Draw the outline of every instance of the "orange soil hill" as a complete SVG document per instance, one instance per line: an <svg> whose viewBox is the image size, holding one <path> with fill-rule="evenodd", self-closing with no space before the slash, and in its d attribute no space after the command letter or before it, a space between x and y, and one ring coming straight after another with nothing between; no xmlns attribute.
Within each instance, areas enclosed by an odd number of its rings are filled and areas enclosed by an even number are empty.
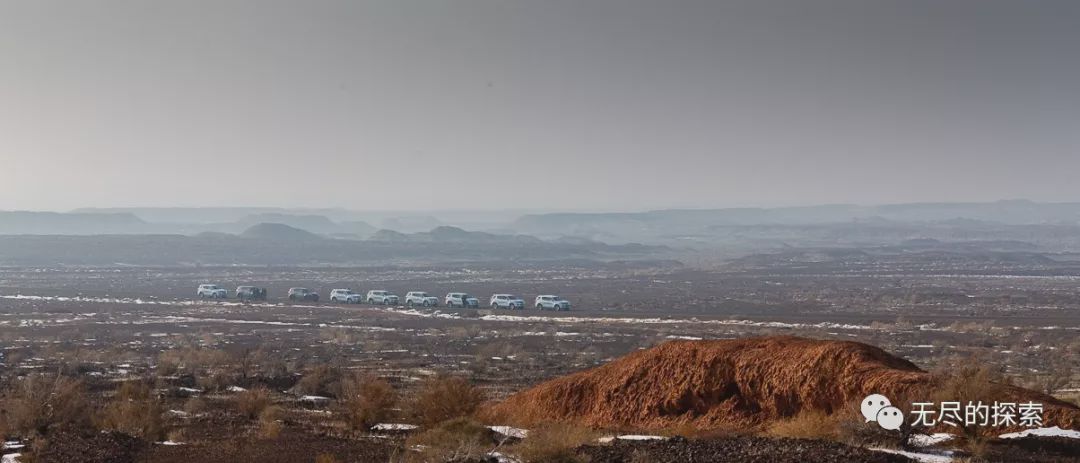
<svg viewBox="0 0 1080 463"><path fill-rule="evenodd" d="M908 361L889 354L880 348L855 342L827 341L783 336L714 341L674 341L628 355L597 368L548 381L486 408L481 415L525 426L544 421L572 422L593 427L659 429L688 424L701 429L756 428L797 414L803 410L818 410L829 414L856 409L860 400L872 393L884 394L898 404L930 399L937 380ZM1046 426L1057 425L1067 428L1080 428L1080 408L1036 392L1008 386L1005 399L1043 402Z"/></svg>

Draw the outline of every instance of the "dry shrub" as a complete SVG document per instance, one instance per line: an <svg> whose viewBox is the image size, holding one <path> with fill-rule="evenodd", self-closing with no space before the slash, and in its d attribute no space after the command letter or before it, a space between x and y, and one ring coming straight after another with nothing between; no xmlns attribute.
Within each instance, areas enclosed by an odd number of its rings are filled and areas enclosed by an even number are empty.
<svg viewBox="0 0 1080 463"><path fill-rule="evenodd" d="M208 391L220 391L237 382L234 375L224 372L215 372L197 376L196 385L201 389Z"/></svg>
<svg viewBox="0 0 1080 463"><path fill-rule="evenodd" d="M187 400L184 405L183 411L191 415L197 415L205 412L209 410L209 405L202 397L192 397Z"/></svg>
<svg viewBox="0 0 1080 463"><path fill-rule="evenodd" d="M325 365L319 365L303 376L294 388L299 394L336 397L340 394L340 383L342 375L338 369Z"/></svg>
<svg viewBox="0 0 1080 463"><path fill-rule="evenodd" d="M993 403L1007 397L1007 380L1002 373L1001 368L989 365L976 359L970 359L937 373L940 385L933 396L933 402L974 402ZM990 440L994 438L994 428L989 426L966 426L959 422L958 428L968 451L976 458L984 457Z"/></svg>
<svg viewBox="0 0 1080 463"><path fill-rule="evenodd" d="M595 441L598 434L590 428L566 424L558 424L552 423L535 427L529 431L528 437L516 445L508 452L520 458L524 463L574 463L584 461L576 453L576 449L581 446Z"/></svg>
<svg viewBox="0 0 1080 463"><path fill-rule="evenodd" d="M167 375L183 373L192 374L207 370L229 366L234 359L226 352L221 350L204 348L183 348L164 351L158 357L158 375Z"/></svg>
<svg viewBox="0 0 1080 463"><path fill-rule="evenodd" d="M279 407L275 406L267 406L259 415L259 436L264 439L278 439L283 428L282 416L284 411Z"/></svg>
<svg viewBox="0 0 1080 463"><path fill-rule="evenodd" d="M343 380L341 386L341 398L339 404L342 414L344 414L351 429L358 430L367 430L372 426L384 421L391 416L392 410L397 401L397 396L392 386L387 382L373 375L363 375L356 374Z"/></svg>
<svg viewBox="0 0 1080 463"><path fill-rule="evenodd" d="M64 376L37 374L33 374L15 382L3 395L2 404L9 432L18 437L29 438L37 435L44 436L56 428L64 428L74 430L85 430L92 427L90 408L81 382Z"/></svg>
<svg viewBox="0 0 1080 463"><path fill-rule="evenodd" d="M318 455L315 459L315 463L339 463L339 460L332 454L327 453L323 453Z"/></svg>
<svg viewBox="0 0 1080 463"><path fill-rule="evenodd" d="M777 422L768 428L767 434L774 437L781 437L811 439L819 439L836 440L840 435L840 424L837 418L816 410L804 410L797 415L786 420Z"/></svg>
<svg viewBox="0 0 1080 463"><path fill-rule="evenodd" d="M149 385L141 381L129 381L122 384L113 400L100 412L97 419L98 425L101 429L119 432L144 439L153 441L160 440L164 434L164 426L162 418L163 409L160 401Z"/></svg>
<svg viewBox="0 0 1080 463"><path fill-rule="evenodd" d="M264 387L257 387L238 393L233 400L236 410L242 415L249 419L255 419L268 407L272 404L271 394L270 390Z"/></svg>
<svg viewBox="0 0 1080 463"><path fill-rule="evenodd" d="M166 436L168 441L179 443L187 442L188 436L188 432L183 428L177 428L169 431Z"/></svg>
<svg viewBox="0 0 1080 463"><path fill-rule="evenodd" d="M419 449L406 457L407 461L430 463L476 461L482 461L485 457L494 447L493 432L480 424L464 418L460 418L444 422L438 426L411 437L406 442L407 447Z"/></svg>
<svg viewBox="0 0 1080 463"><path fill-rule="evenodd" d="M483 391L475 387L465 378L450 376L439 375L425 380L421 386L410 406L410 413L420 424L429 427L450 419L472 416L484 400Z"/></svg>

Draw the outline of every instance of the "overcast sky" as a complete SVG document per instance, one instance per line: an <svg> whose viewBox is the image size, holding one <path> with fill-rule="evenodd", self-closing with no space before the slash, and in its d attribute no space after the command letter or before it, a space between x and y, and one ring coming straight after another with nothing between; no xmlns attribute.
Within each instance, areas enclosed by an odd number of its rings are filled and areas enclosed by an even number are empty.
<svg viewBox="0 0 1080 463"><path fill-rule="evenodd" d="M0 209L62 210L85 206L213 206L236 205L343 207L356 209L529 208L570 210L975 200L1018 199L1080 201L1080 1L905 0L791 1L566 0L198 1L0 0Z"/></svg>

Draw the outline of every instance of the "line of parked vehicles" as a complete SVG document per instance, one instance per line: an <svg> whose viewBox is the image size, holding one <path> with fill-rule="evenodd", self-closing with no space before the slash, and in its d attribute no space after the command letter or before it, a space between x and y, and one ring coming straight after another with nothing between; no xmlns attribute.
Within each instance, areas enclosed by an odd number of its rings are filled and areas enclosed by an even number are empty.
<svg viewBox="0 0 1080 463"><path fill-rule="evenodd" d="M329 296L329 302L346 304L403 305L410 307L437 307L441 304L439 298L422 291L411 291L406 294L403 301L397 295L385 290L372 290L364 294L347 289L333 289ZM491 295L487 306L494 309L523 310L526 306L525 300L511 294L502 293ZM539 295L534 299L533 308L540 310L569 311L571 306L569 301L556 295ZM479 299L463 292L450 292L442 300L442 305L452 308L481 308ZM238 286L235 291L235 298L244 301L267 300L267 289L253 286ZM216 284L201 284L197 290L197 297L204 299L226 299L230 296L228 290ZM318 302L321 296L315 291L301 287L295 287L288 290L288 300L293 301Z"/></svg>

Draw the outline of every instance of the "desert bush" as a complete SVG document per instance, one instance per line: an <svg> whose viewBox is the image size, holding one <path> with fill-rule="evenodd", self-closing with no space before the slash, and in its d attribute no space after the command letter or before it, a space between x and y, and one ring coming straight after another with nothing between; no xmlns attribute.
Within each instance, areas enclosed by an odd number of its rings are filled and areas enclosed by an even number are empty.
<svg viewBox="0 0 1080 463"><path fill-rule="evenodd" d="M0 400L6 420L6 425L14 436L26 438L45 435L57 428L64 428L74 430L86 430L92 427L91 410L82 383L67 377L56 375L34 374L14 381L4 393Z"/></svg>
<svg viewBox="0 0 1080 463"><path fill-rule="evenodd" d="M438 426L411 437L406 442L407 447L419 449L406 457L406 461L429 463L480 461L494 448L493 432L480 424L464 418L459 418L453 420L445 421Z"/></svg>
<svg viewBox="0 0 1080 463"><path fill-rule="evenodd" d="M776 437L836 440L840 434L840 423L836 418L828 415L823 412L814 410L804 410L797 415L786 420L777 422L768 428L767 434Z"/></svg>
<svg viewBox="0 0 1080 463"><path fill-rule="evenodd" d="M933 396L933 402L938 403L952 401L993 403L1007 396L1007 380L1002 373L1002 369L974 359L970 359L936 373L939 386ZM994 438L993 427L985 426L966 426L959 422L958 428L968 451L976 458L984 457L990 440Z"/></svg>
<svg viewBox="0 0 1080 463"><path fill-rule="evenodd" d="M393 388L388 382L372 375L362 375L357 374L346 378L342 382L339 406L351 429L358 430L358 429L367 430L372 426L389 418L397 401L396 393Z"/></svg>
<svg viewBox="0 0 1080 463"><path fill-rule="evenodd" d="M294 388L299 394L337 397L340 392L340 383L342 375L338 369L325 365L319 365L303 376Z"/></svg>
<svg viewBox="0 0 1080 463"><path fill-rule="evenodd" d="M157 363L159 375L174 374L195 374L201 371L228 366L234 359L226 352L221 350L205 348L182 348L168 350L159 354Z"/></svg>
<svg viewBox="0 0 1080 463"><path fill-rule="evenodd" d="M576 453L576 449L581 446L596 441L597 433L589 428L566 424L546 424L537 426L530 430L527 438L511 448L508 453L515 455L522 461L526 463L574 463L584 461Z"/></svg>
<svg viewBox="0 0 1080 463"><path fill-rule="evenodd" d="M167 440L171 442L180 443L186 442L188 438L188 432L183 428L176 428L169 431L166 435Z"/></svg>
<svg viewBox="0 0 1080 463"><path fill-rule="evenodd" d="M100 412L97 417L98 427L104 430L115 431L152 441L160 440L164 434L164 426L162 417L163 409L160 401L148 384L141 381L129 381L122 384L115 396Z"/></svg>
<svg viewBox="0 0 1080 463"><path fill-rule="evenodd" d="M315 459L315 463L339 463L339 460L332 454L327 453L323 453L318 455Z"/></svg>
<svg viewBox="0 0 1080 463"><path fill-rule="evenodd" d="M209 409L209 405L206 400L205 400L200 397L192 397L187 400L184 405L183 411L191 415L197 415L205 412Z"/></svg>
<svg viewBox="0 0 1080 463"><path fill-rule="evenodd" d="M465 378L442 375L438 375L424 380L410 405L410 414L421 424L429 427L450 419L471 416L484 400L484 392L475 387Z"/></svg>
<svg viewBox="0 0 1080 463"><path fill-rule="evenodd" d="M249 419L256 419L268 407L272 404L271 393L266 387L257 387L238 393L233 399L235 408L239 413Z"/></svg>
<svg viewBox="0 0 1080 463"><path fill-rule="evenodd" d="M280 407L274 406L268 406L259 413L259 436L264 439L278 439L283 428L283 424L281 420L283 415L283 411Z"/></svg>
<svg viewBox="0 0 1080 463"><path fill-rule="evenodd" d="M196 378L196 385L201 389L205 391L220 391L237 382L234 375L221 371L198 375Z"/></svg>

